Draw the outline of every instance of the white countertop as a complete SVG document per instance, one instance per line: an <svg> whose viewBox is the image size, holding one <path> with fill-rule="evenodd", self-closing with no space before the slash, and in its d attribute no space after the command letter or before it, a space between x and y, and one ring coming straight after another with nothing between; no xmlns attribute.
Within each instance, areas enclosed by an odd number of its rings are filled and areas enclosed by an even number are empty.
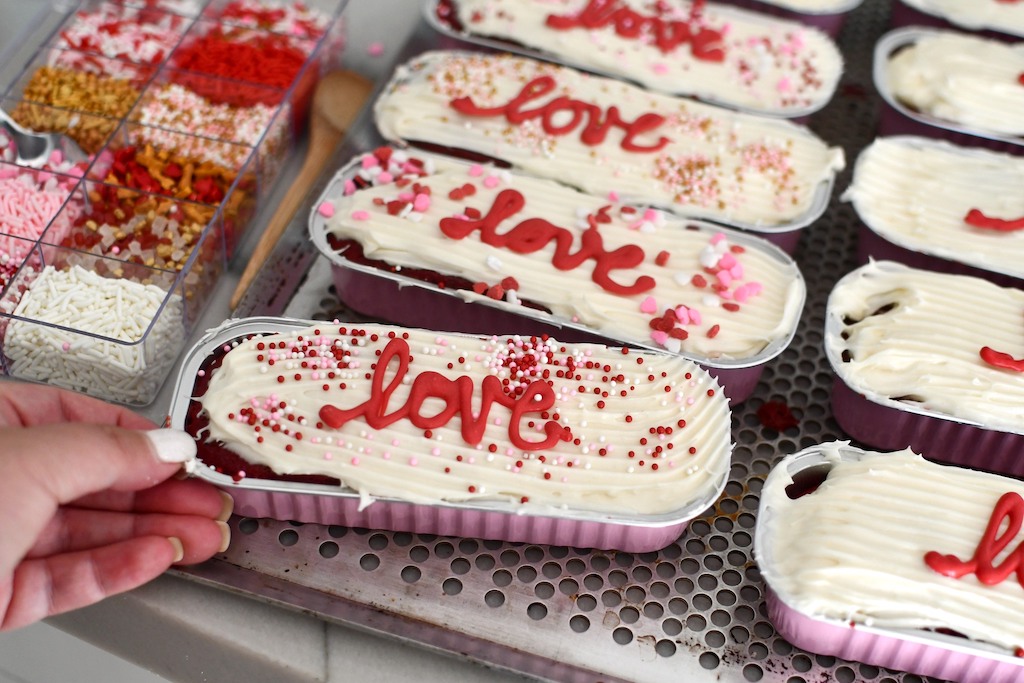
<svg viewBox="0 0 1024 683"><path fill-rule="evenodd" d="M518 675L495 671L448 653L438 653L394 638L351 628L167 574L152 583L99 604L48 620L52 625L174 682L236 681L279 683L306 681L416 680L423 682L522 681ZM349 36L342 64L376 80L386 76L396 53L421 19L421 4L410 0L351 0L343 15ZM36 0L0 0L0 57L22 39L41 3ZM217 296L223 303L233 286L233 278L224 278ZM382 44L384 54L370 54L369 45Z"/></svg>

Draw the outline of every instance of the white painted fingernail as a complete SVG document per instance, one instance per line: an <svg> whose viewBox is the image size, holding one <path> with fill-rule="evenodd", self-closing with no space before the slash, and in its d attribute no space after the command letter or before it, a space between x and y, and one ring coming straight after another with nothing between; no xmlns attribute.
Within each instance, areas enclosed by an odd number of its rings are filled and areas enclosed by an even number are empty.
<svg viewBox="0 0 1024 683"><path fill-rule="evenodd" d="M175 554L173 560L174 563L181 562L184 557L184 549L182 541L176 537L167 537L168 542L172 545Z"/></svg>
<svg viewBox="0 0 1024 683"><path fill-rule="evenodd" d="M150 441L157 459L167 463L186 463L194 460L197 452L196 443L192 436L183 431L174 429L156 429L143 432Z"/></svg>
<svg viewBox="0 0 1024 683"><path fill-rule="evenodd" d="M222 501L222 507L220 512L215 521L225 522L229 519L233 511L234 505L234 500L229 494L223 491L219 491Z"/></svg>
<svg viewBox="0 0 1024 683"><path fill-rule="evenodd" d="M218 551L222 553L228 549L231 539L231 531L229 525L225 522L216 522L221 532L222 541Z"/></svg>

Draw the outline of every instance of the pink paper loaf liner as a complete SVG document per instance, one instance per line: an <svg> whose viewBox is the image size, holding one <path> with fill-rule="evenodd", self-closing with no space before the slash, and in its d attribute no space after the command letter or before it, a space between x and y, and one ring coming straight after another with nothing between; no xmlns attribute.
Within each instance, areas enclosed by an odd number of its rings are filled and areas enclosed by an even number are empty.
<svg viewBox="0 0 1024 683"><path fill-rule="evenodd" d="M873 628L811 617L786 605L769 586L766 591L766 605L769 619L781 636L794 645L811 652L942 679L971 683L1011 683L1024 681L1024 660L970 647L967 640L924 632L888 632Z"/></svg>
<svg viewBox="0 0 1024 683"><path fill-rule="evenodd" d="M729 468L707 494L691 501L681 501L678 509L668 513L647 516L611 515L570 509L553 511L549 514L525 513L517 506L498 502L418 504L392 498L374 497L372 503L360 510L361 498L356 491L339 486L248 478L238 482L200 462L192 475L227 491L235 500L235 514L300 522L519 542L637 552L652 552L666 547L681 535L690 521L712 506L724 490ZM184 430L198 372L208 357L226 343L253 334L278 332L308 325L311 321L266 317L256 317L239 320L230 320L210 331L185 354L172 394L168 415L168 426Z"/></svg>
<svg viewBox="0 0 1024 683"><path fill-rule="evenodd" d="M871 259L878 260L891 260L900 262L911 267L983 278L1000 286L1024 289L1024 278L1014 276L981 268L927 253L906 248L890 241L873 230L870 225L862 222L858 235L858 263L865 264Z"/></svg>
<svg viewBox="0 0 1024 683"><path fill-rule="evenodd" d="M653 552L668 546L681 535L688 525L686 521L659 527L651 527L527 515L522 515L378 500L362 511L358 510L359 496L333 496L253 489L231 483L213 481L231 494L235 502L234 513L243 516L320 524L448 536L614 550L626 552Z"/></svg>
<svg viewBox="0 0 1024 683"><path fill-rule="evenodd" d="M926 12L910 6L901 0L897 0L892 3L889 25L893 28L901 28L909 26L921 26L946 30L952 30L969 31L978 35L1006 42L1014 42L1024 37L991 29L977 30L954 23L941 16Z"/></svg>
<svg viewBox="0 0 1024 683"><path fill-rule="evenodd" d="M898 101L889 88L886 69L889 56L900 49L912 45L915 40L940 31L916 26L892 30L881 37L876 44L873 57L873 83L882 100L878 129L879 136L915 135L942 139L963 146L984 148L1016 155L1024 155L1024 138L1002 135L972 128L917 112Z"/></svg>
<svg viewBox="0 0 1024 683"><path fill-rule="evenodd" d="M768 231L756 233L761 238L778 247L788 254L792 255L796 252L803 229L798 227L786 230Z"/></svg>
<svg viewBox="0 0 1024 683"><path fill-rule="evenodd" d="M1017 477L1024 476L1024 435L984 428L979 425L962 421L906 406L901 408L898 402L893 401L888 405L872 400L850 387L837 373L833 388L831 399L834 416L841 429L853 439L881 450L899 450L908 447L930 460Z"/></svg>

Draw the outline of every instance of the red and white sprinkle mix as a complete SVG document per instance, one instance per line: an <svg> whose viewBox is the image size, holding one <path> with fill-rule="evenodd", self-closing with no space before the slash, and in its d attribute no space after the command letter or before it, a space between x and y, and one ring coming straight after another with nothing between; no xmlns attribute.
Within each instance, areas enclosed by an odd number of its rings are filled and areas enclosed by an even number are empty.
<svg viewBox="0 0 1024 683"><path fill-rule="evenodd" d="M330 17L323 12L303 2L275 2L271 0L234 0L225 5L220 11L212 14L216 19L234 25L265 30L298 38L316 40L325 33Z"/></svg>
<svg viewBox="0 0 1024 683"><path fill-rule="evenodd" d="M72 20L59 32L57 45L81 51L97 53L105 56L150 64L160 63L167 57L191 22L190 19L174 14L128 7L115 2L104 2L93 8L75 13Z"/></svg>

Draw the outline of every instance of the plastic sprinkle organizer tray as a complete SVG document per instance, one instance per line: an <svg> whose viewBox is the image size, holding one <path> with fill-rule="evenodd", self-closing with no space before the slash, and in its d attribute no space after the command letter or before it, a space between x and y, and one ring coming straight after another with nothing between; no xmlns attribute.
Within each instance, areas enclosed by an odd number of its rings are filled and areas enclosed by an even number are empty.
<svg viewBox="0 0 1024 683"><path fill-rule="evenodd" d="M149 0L139 1L82 1L53 20L54 27L3 95L0 105L25 129L67 134L89 157L82 161L54 152L41 169L18 165L15 144L0 128L0 373L23 379L43 381L130 405L146 405L154 399L248 226L266 200L305 122L315 82L341 52L341 13L347 0Z"/></svg>

